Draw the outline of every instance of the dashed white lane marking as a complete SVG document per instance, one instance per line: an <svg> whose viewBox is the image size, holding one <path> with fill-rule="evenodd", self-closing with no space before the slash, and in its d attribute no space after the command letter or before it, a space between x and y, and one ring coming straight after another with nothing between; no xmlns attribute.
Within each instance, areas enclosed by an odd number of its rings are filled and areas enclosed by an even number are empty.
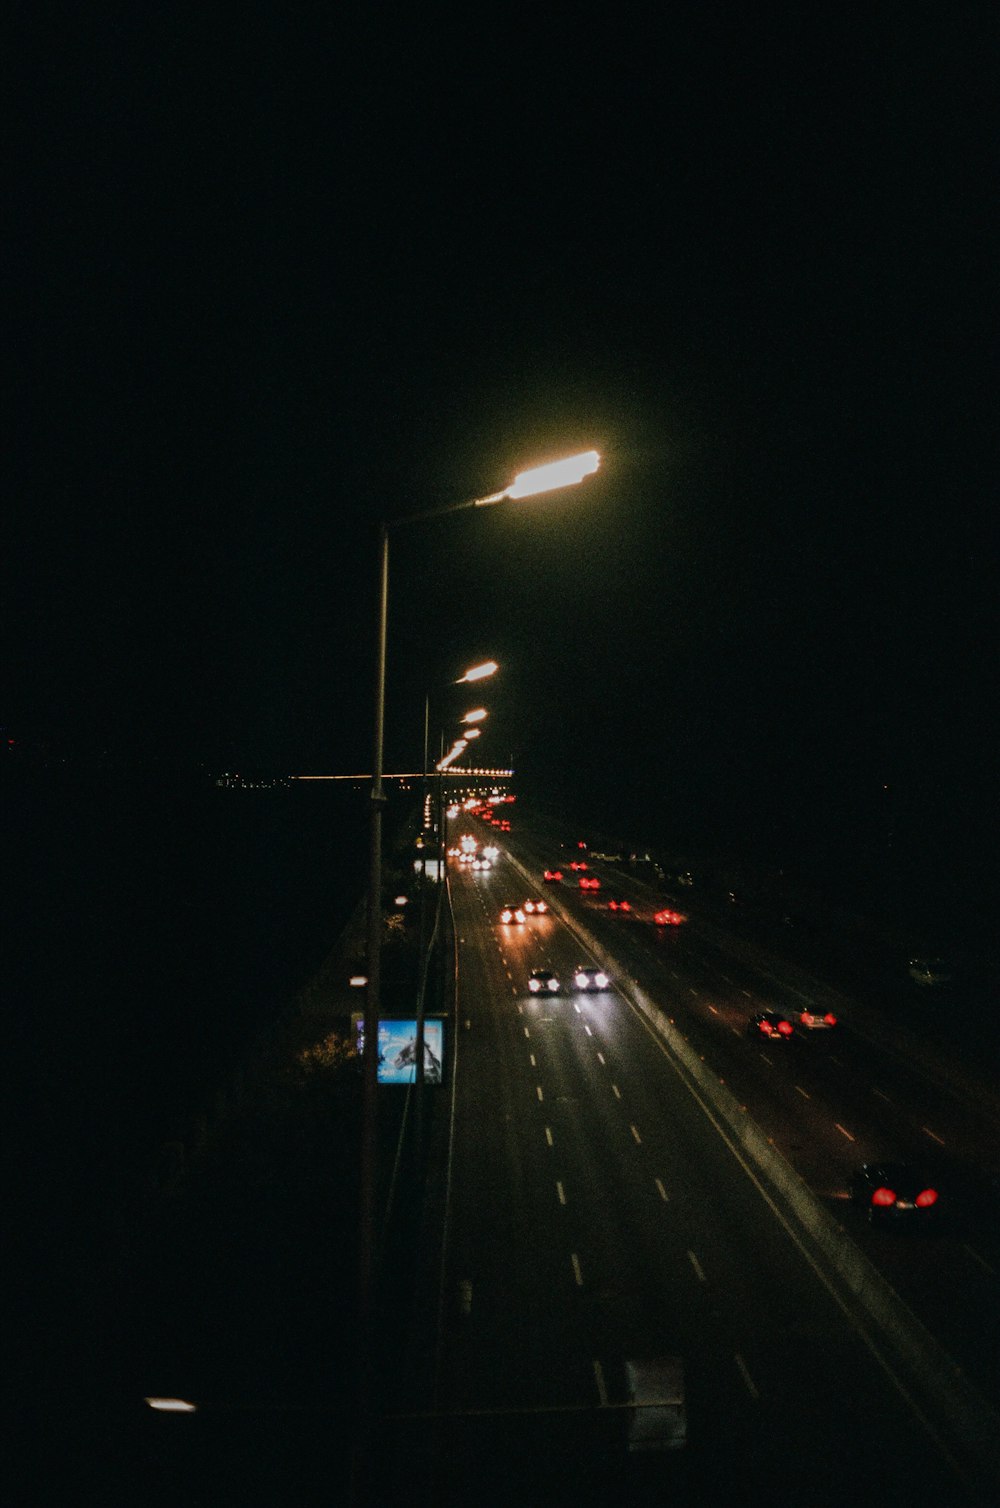
<svg viewBox="0 0 1000 1508"><path fill-rule="evenodd" d="M599 1359L594 1359L593 1366L600 1407L606 1407L608 1403L608 1396L602 1367Z"/></svg>
<svg viewBox="0 0 1000 1508"><path fill-rule="evenodd" d="M662 1182L659 1178L655 1178L654 1181L658 1192L663 1202L668 1202L668 1195Z"/></svg>
<svg viewBox="0 0 1000 1508"><path fill-rule="evenodd" d="M795 1087L796 1091L804 1098L808 1100L812 1097L803 1089L797 1085L793 1087Z"/></svg>
<svg viewBox="0 0 1000 1508"><path fill-rule="evenodd" d="M675 980L679 980L680 976L676 970L671 970L670 972L673 979Z"/></svg>
<svg viewBox="0 0 1000 1508"><path fill-rule="evenodd" d="M719 975L723 981L729 985L733 985L733 981L729 977L724 974Z"/></svg>
<svg viewBox="0 0 1000 1508"><path fill-rule="evenodd" d="M714 1014L718 1016L719 1012L714 1005L709 1004L708 1009Z"/></svg>
<svg viewBox="0 0 1000 1508"><path fill-rule="evenodd" d="M534 1053L529 1054L530 1062L532 1067L537 1067L536 1059Z"/></svg>
<svg viewBox="0 0 1000 1508"><path fill-rule="evenodd" d="M939 1144L943 1146L946 1144L944 1140L931 1129L926 1126L922 1126L921 1130Z"/></svg>
<svg viewBox="0 0 1000 1508"><path fill-rule="evenodd" d="M963 1243L963 1248L973 1260L979 1264L982 1268L991 1274L996 1275L996 1269L970 1245Z"/></svg>
<svg viewBox="0 0 1000 1508"><path fill-rule="evenodd" d="M576 1002L574 1002L574 1008L577 1013L581 1015L581 1010L580 1005Z"/></svg>
<svg viewBox="0 0 1000 1508"><path fill-rule="evenodd" d="M734 1358L750 1396L755 1399L759 1399L759 1391L749 1373L748 1369L744 1360L739 1353L734 1353Z"/></svg>
<svg viewBox="0 0 1000 1508"><path fill-rule="evenodd" d="M894 1104L888 1095L873 1086L872 1092L881 1099L890 1104Z"/></svg>
<svg viewBox="0 0 1000 1508"><path fill-rule="evenodd" d="M705 1275L700 1263L694 1251L688 1250L687 1254L698 1279L702 1282L706 1281Z"/></svg>
<svg viewBox="0 0 1000 1508"><path fill-rule="evenodd" d="M539 1084L536 1088L536 1092L539 1103L543 1101L543 1093L542 1088Z"/></svg>
<svg viewBox="0 0 1000 1508"><path fill-rule="evenodd" d="M846 1138L852 1142L855 1142L856 1138L839 1123L834 1122L836 1129Z"/></svg>
<svg viewBox="0 0 1000 1508"><path fill-rule="evenodd" d="M526 1039L530 1038L530 1032L528 1027L524 1025L523 1029L524 1035Z"/></svg>
<svg viewBox="0 0 1000 1508"><path fill-rule="evenodd" d="M688 989L688 993L697 999L699 993L697 989L693 987L689 986Z"/></svg>
<svg viewBox="0 0 1000 1508"><path fill-rule="evenodd" d="M545 1128L545 1135L547 1143L551 1148L554 1144L551 1128L547 1126Z"/></svg>
<svg viewBox="0 0 1000 1508"><path fill-rule="evenodd" d="M557 1192L560 1204L566 1205L566 1196L562 1182L557 1180L556 1185Z"/></svg>
<svg viewBox="0 0 1000 1508"><path fill-rule="evenodd" d="M631 1123L630 1128L631 1132L637 1144L641 1144L641 1137L639 1132L635 1125Z"/></svg>
<svg viewBox="0 0 1000 1508"><path fill-rule="evenodd" d="M744 988L740 991L745 997L749 999L753 999L752 992Z"/></svg>
<svg viewBox="0 0 1000 1508"><path fill-rule="evenodd" d="M592 1036L593 1034L588 1024L584 1021L584 1027L585 1031L588 1036Z"/></svg>
<svg viewBox="0 0 1000 1508"><path fill-rule="evenodd" d="M767 1066L774 1066L773 1061L762 1051L760 1051L759 1054L763 1061L769 1065Z"/></svg>
<svg viewBox="0 0 1000 1508"><path fill-rule="evenodd" d="M834 1054L829 1054L830 1060L838 1066L845 1066L842 1060Z"/></svg>
<svg viewBox="0 0 1000 1508"><path fill-rule="evenodd" d="M613 1083L611 1087L614 1094L617 1099L621 1100L621 1093L617 1085Z"/></svg>
<svg viewBox="0 0 1000 1508"><path fill-rule="evenodd" d="M576 1253L572 1253L571 1258L575 1279L577 1286L583 1286L583 1279L579 1259Z"/></svg>
<svg viewBox="0 0 1000 1508"><path fill-rule="evenodd" d="M459 1296L460 1312L466 1316L471 1313L473 1284L468 1280L463 1280L459 1285Z"/></svg>
<svg viewBox="0 0 1000 1508"><path fill-rule="evenodd" d="M605 1066L605 1060L603 1055L599 1050L597 1053L597 1057L601 1064Z"/></svg>

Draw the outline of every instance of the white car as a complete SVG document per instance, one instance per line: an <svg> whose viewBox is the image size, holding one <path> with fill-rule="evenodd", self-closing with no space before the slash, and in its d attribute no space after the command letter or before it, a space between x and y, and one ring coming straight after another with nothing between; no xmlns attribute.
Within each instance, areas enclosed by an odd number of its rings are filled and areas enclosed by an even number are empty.
<svg viewBox="0 0 1000 1508"><path fill-rule="evenodd" d="M522 908L518 905L512 903L502 906L500 914L500 920L503 925L522 924L525 922L525 914Z"/></svg>

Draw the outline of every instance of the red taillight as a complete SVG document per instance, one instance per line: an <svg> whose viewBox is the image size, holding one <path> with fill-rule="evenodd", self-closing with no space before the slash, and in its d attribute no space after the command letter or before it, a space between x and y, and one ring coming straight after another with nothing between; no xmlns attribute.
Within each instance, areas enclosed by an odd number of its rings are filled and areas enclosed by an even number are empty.
<svg viewBox="0 0 1000 1508"><path fill-rule="evenodd" d="M883 1186L874 1191L871 1198L871 1204L876 1207L886 1207L895 1205L896 1201L896 1195L894 1191L888 1188Z"/></svg>
<svg viewBox="0 0 1000 1508"><path fill-rule="evenodd" d="M787 1036L792 1034L793 1029L790 1022L783 1020L778 1025L778 1032Z"/></svg>
<svg viewBox="0 0 1000 1508"><path fill-rule="evenodd" d="M837 1024L837 1019L833 1013L828 1012L824 1017L825 1022L831 1027Z"/></svg>
<svg viewBox="0 0 1000 1508"><path fill-rule="evenodd" d="M917 1195L915 1205L919 1208L928 1208L935 1204L938 1198L938 1194L936 1190L932 1188L927 1188Z"/></svg>

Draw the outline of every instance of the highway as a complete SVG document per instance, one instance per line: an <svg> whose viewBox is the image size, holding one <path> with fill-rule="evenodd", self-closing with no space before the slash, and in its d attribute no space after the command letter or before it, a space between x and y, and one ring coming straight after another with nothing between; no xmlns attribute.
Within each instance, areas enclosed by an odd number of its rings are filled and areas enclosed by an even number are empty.
<svg viewBox="0 0 1000 1508"><path fill-rule="evenodd" d="M525 836L486 874L451 868L459 967L451 1139L434 1376L420 1407L400 1411L392 1426L399 1446L384 1459L384 1482L400 1482L400 1460L418 1463L426 1502L616 1502L841 1504L852 1495L888 1503L955 1504L989 1500L924 1400L917 1402L858 1311L828 1278L744 1153L622 988L577 994L570 983L575 965L591 961L580 938L555 913L506 927L498 921L502 903L525 898L525 873L540 874L544 855ZM662 936L639 907L639 917L614 917L563 886L557 903L571 925L577 916L657 999L786 1155L794 1154L827 1203L841 1204L846 1168L871 1150L881 1107L851 1053L855 1032L773 1048L747 1039L746 1018L792 985L775 980L762 1001L759 965L692 924ZM628 1452L625 1361L665 1353L681 1355L687 1372L689 1440L680 1452ZM906 1063L880 1056L872 1068L897 1124L913 1131ZM967 1263L970 1279L993 1292L992 1252L953 1235L947 1260ZM977 1134L952 1101L936 1106L930 1129L944 1141ZM565 989L543 999L528 992L528 972L544 964L559 975ZM937 1244L924 1242L916 1265L928 1281Z"/></svg>

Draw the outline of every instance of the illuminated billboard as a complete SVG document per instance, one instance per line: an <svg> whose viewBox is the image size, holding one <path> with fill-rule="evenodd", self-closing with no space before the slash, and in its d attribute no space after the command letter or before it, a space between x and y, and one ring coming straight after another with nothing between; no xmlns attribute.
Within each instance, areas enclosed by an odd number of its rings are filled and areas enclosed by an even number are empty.
<svg viewBox="0 0 1000 1508"><path fill-rule="evenodd" d="M380 1084L406 1084L416 1082L416 1046L417 1024L414 1019L379 1019L379 1047L377 1077ZM441 1018L426 1018L424 1025L424 1083L439 1084L443 1082L444 1062L443 1054L444 1038L444 1024ZM354 1018L358 1056L363 1056L364 1042L364 1016L356 1012Z"/></svg>

